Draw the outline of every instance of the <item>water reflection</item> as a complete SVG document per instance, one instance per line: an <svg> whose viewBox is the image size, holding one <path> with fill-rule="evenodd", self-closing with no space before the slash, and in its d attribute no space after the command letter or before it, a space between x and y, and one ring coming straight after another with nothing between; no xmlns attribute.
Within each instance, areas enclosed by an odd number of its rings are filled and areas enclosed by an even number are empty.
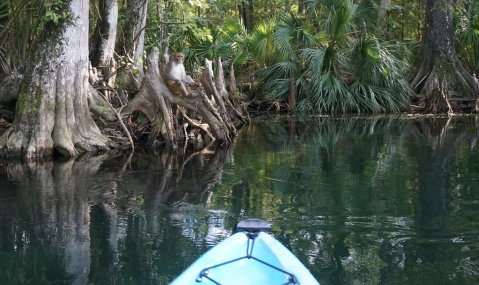
<svg viewBox="0 0 479 285"><path fill-rule="evenodd" d="M133 155L107 154L54 163L25 164L2 161L0 168L0 264L0 284L167 284L200 254L229 235L234 224L245 217L259 217L272 222L275 235L297 255L323 284L473 284L479 277L479 154L477 148L478 131L476 118L430 118L408 119L380 118L319 118L303 122L279 120L256 124L242 130L238 144L231 148L206 149L193 153L137 153Z"/></svg>
<svg viewBox="0 0 479 285"><path fill-rule="evenodd" d="M186 234L196 223L187 223L202 216L208 220L206 208L192 205L190 201L208 203L214 188L221 180L222 169L226 160L231 160L231 149L205 149L187 156L173 153L158 155L146 153L127 158L117 155L84 156L75 160L26 164L6 161L2 163L2 185L0 202L1 216L0 233L1 249L0 264L9 264L8 268L0 273L0 284L34 283L87 284L93 281L101 283L142 283L159 274L155 261L162 251L149 249L164 241L171 243L178 238L175 234L180 234L193 241L198 236ZM208 227L208 234L216 238L223 227ZM188 215L192 212L188 208L200 208L192 220ZM169 202L172 207L168 214L164 207ZM212 244L218 243L218 239L208 241ZM45 264L45 257L53 262ZM230 233L221 233L222 238ZM166 229L165 224L172 227ZM160 245L166 248L170 245Z"/></svg>
<svg viewBox="0 0 479 285"><path fill-rule="evenodd" d="M89 229L90 223L89 194L86 179L97 172L102 156L93 158L83 158L76 161L70 161L54 163L48 162L33 164L21 164L17 162L7 163L4 169L8 177L13 181L13 185L7 185L8 191L14 191L18 201L14 208L9 208L10 212L2 213L1 233L3 258L2 264L6 264L11 257L14 261L6 275L1 276L4 283L32 283L53 282L75 284L87 284L91 261L90 248L90 236ZM2 199L2 207L12 202ZM53 262L53 264L45 263L45 257Z"/></svg>

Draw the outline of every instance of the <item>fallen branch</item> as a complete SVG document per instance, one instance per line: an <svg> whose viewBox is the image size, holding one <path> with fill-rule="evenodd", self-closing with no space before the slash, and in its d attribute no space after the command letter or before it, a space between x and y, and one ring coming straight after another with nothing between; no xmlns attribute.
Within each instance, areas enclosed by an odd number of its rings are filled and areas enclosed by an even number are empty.
<svg viewBox="0 0 479 285"><path fill-rule="evenodd" d="M102 97L107 104L115 114L119 123L128 139L129 142L132 150L133 152L135 148L134 143L129 131L126 126L123 122L122 118L120 114L123 107L120 109L120 113L116 111L116 110L107 99L103 94L99 93L97 94Z"/></svg>

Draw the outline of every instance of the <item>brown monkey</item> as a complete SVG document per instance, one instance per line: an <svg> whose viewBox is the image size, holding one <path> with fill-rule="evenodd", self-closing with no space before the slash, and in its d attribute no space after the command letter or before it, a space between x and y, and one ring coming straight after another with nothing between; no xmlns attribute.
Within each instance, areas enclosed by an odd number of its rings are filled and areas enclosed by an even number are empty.
<svg viewBox="0 0 479 285"><path fill-rule="evenodd" d="M185 69L183 64L185 56L183 53L174 53L171 58L167 65L165 73L166 84L173 94L178 95L182 95L187 96L191 94L191 90L187 87L190 85L197 85L192 78L186 74Z"/></svg>

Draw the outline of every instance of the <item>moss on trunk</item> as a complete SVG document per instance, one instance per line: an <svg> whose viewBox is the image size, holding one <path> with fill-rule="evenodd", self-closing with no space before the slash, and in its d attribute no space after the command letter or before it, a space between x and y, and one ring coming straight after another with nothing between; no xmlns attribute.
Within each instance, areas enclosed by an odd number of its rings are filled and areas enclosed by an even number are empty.
<svg viewBox="0 0 479 285"><path fill-rule="evenodd" d="M103 136L91 117L89 112L87 99L88 93L88 1L71 0L68 9L72 14L72 19L51 31L45 30L44 40L39 45L24 78L17 104L15 116L12 126L0 139L0 151L5 156L21 156L27 158L38 158L56 153L62 156L74 156L82 152L108 148L108 139Z"/></svg>

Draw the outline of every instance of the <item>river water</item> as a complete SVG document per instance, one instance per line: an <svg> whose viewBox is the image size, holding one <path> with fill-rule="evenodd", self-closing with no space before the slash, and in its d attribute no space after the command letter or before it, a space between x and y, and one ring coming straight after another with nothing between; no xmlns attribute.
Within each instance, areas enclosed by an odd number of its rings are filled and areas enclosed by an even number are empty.
<svg viewBox="0 0 479 285"><path fill-rule="evenodd" d="M302 121L270 118L242 129L236 144L226 149L206 149L200 152L152 153L138 151L134 154L108 154L92 157L80 157L75 160L24 164L4 161L0 162L0 284L167 284L202 253L228 236L237 221L254 216L272 223L274 235L296 255L322 284L479 284L479 121L476 117L424 118L316 118Z"/></svg>

